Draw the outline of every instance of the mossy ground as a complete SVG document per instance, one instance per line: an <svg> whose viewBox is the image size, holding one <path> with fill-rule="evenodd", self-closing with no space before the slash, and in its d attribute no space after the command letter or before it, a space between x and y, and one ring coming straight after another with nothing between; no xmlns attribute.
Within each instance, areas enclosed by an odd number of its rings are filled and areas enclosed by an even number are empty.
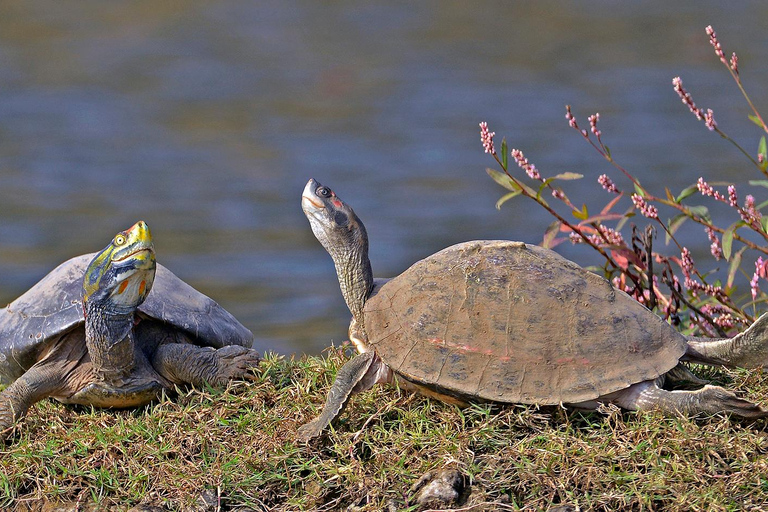
<svg viewBox="0 0 768 512"><path fill-rule="evenodd" d="M0 449L0 509L43 510L67 503L70 508L126 510L140 505L176 510L417 510L409 489L426 471L453 467L468 475L472 490L458 507L462 510L543 510L566 503L588 510L739 510L768 507L768 444L765 421L744 422L719 416L690 418L628 413L609 408L601 413L584 414L555 408L473 406L464 410L383 385L355 397L335 429L323 440L306 446L295 441L296 428L317 414L333 376L345 359L340 350L331 350L326 357L294 359L267 358L256 382L232 384L227 390L190 390L146 407L126 411L92 410L43 401L34 408ZM706 376L768 405L768 375L762 371L705 372ZM202 495L208 496L208 508L200 504Z"/></svg>

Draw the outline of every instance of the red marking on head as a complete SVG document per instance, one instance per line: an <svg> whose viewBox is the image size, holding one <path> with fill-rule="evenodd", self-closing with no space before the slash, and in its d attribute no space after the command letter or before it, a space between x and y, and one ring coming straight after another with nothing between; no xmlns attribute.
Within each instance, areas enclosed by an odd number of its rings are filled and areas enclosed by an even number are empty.
<svg viewBox="0 0 768 512"><path fill-rule="evenodd" d="M123 281L120 285L118 289L118 294L122 294L124 292L128 285L128 281Z"/></svg>
<svg viewBox="0 0 768 512"><path fill-rule="evenodd" d="M146 288L146 281L142 280L139 286L139 294L143 296Z"/></svg>
<svg viewBox="0 0 768 512"><path fill-rule="evenodd" d="M331 200L332 203L335 207L339 208L342 206L342 202L336 198L335 197Z"/></svg>

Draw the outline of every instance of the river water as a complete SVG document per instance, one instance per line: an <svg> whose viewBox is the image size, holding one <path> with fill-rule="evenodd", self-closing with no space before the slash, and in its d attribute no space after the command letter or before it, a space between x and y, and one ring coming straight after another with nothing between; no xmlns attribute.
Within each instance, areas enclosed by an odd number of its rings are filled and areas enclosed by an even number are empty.
<svg viewBox="0 0 768 512"><path fill-rule="evenodd" d="M100 2L0 1L0 302L8 303L67 257L103 248L114 234L143 218L153 230L159 262L224 305L255 332L257 348L285 353L314 353L345 339L349 314L341 298L331 261L312 235L300 208L300 193L310 176L328 185L353 206L368 228L374 272L382 277L399 273L413 262L451 244L477 238L512 239L538 243L550 219L518 197L498 211L493 205L503 192L483 171L493 163L480 146L478 124L481 120L527 155L546 176L568 171L586 174L586 179L566 184L570 197L599 208L608 198L594 180L606 171L623 187L627 184L565 123L563 106L569 102L584 126L588 115L599 110L604 137L616 158L659 195L666 185L676 192L702 176L735 182L746 192L746 181L759 177L736 151L693 118L674 93L670 80L679 74L699 105L712 108L721 127L754 153L760 133L748 120L745 102L710 47L703 27L713 23L727 52L738 51L744 84L758 107L768 114L768 5L758 2L500 2L318 2L292 0L277 2ZM703 261L709 244L701 228L687 228L680 236ZM563 243L557 250L587 266L598 262L593 254ZM761 201L768 194L750 189Z"/></svg>

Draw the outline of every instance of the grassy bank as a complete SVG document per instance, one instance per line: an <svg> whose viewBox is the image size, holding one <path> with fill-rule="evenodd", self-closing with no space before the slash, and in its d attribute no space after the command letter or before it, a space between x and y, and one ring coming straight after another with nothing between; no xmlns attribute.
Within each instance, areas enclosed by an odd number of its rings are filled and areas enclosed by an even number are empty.
<svg viewBox="0 0 768 512"><path fill-rule="evenodd" d="M333 376L345 359L337 350L325 357L292 360L269 357L257 382L235 384L225 391L194 390L134 411L105 411L65 406L48 400L37 405L0 450L0 509L40 510L58 503L83 510L156 506L171 510L417 510L410 487L427 471L453 467L468 476L471 485L458 506L463 510L541 510L567 503L588 510L741 510L768 504L768 444L765 421L748 423L717 416L693 419L617 412L582 414L556 409L477 406L465 410L382 386L355 397L337 427L324 440L307 446L294 442L296 427L317 414ZM705 375L768 405L768 376L761 371L732 373L710 372Z"/></svg>

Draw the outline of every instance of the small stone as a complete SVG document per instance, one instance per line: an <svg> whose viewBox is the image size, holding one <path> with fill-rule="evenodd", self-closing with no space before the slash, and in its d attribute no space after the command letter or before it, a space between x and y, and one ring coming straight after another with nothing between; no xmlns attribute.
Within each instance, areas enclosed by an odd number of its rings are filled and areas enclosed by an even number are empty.
<svg viewBox="0 0 768 512"><path fill-rule="evenodd" d="M568 504L559 505L549 509L548 508L549 512L580 512L581 508L576 505Z"/></svg>
<svg viewBox="0 0 768 512"><path fill-rule="evenodd" d="M415 499L416 503L423 506L430 505L436 505L440 507L456 505L464 493L466 485L466 477L462 473L455 469L446 469L435 474L428 472L415 483L411 488L411 493L419 491Z"/></svg>
<svg viewBox="0 0 768 512"><path fill-rule="evenodd" d="M219 497L216 491L212 489L206 489L200 494L192 505L185 508L185 512L215 512L219 507Z"/></svg>

